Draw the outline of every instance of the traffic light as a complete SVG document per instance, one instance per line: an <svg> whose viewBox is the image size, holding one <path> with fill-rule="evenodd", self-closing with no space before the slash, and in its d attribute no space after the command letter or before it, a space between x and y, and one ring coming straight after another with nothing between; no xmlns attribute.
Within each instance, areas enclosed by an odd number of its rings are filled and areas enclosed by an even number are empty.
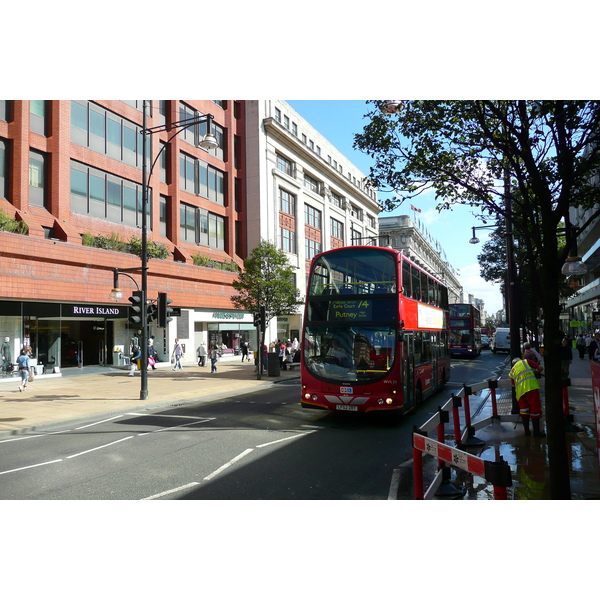
<svg viewBox="0 0 600 600"><path fill-rule="evenodd" d="M129 322L133 325L140 327L142 324L142 312L144 301L145 300L143 291L137 290L132 292L132 296L128 298L132 306L129 309Z"/></svg>
<svg viewBox="0 0 600 600"><path fill-rule="evenodd" d="M258 313L254 313L253 317L254 319L254 326L257 327L262 328L265 326L266 322L266 310L264 306L259 306L259 311Z"/></svg>
<svg viewBox="0 0 600 600"><path fill-rule="evenodd" d="M157 321L158 317L158 308L157 304L149 303L147 307L147 323L149 324L155 321Z"/></svg>
<svg viewBox="0 0 600 600"><path fill-rule="evenodd" d="M157 305L158 319L157 323L159 327L167 327L167 325L172 319L171 315L174 310L168 306L172 303L172 300L168 298L166 293L159 293Z"/></svg>

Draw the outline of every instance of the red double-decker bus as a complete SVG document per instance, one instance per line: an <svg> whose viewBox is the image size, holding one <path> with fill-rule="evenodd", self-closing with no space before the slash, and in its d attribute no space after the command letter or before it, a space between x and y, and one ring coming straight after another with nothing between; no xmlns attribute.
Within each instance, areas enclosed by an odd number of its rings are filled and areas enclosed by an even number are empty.
<svg viewBox="0 0 600 600"><path fill-rule="evenodd" d="M302 391L301 402L303 407L355 412L386 411L402 414L414 409L420 402L445 385L450 375L450 361L448 345L448 295L446 286L394 249L369 246L353 246L331 250L315 256L311 264L303 324L301 374Z"/></svg>
<svg viewBox="0 0 600 600"><path fill-rule="evenodd" d="M471 304L458 303L449 305L450 351L451 355L465 356L470 358L474 358L480 355L482 347L481 338L481 323L480 310Z"/></svg>

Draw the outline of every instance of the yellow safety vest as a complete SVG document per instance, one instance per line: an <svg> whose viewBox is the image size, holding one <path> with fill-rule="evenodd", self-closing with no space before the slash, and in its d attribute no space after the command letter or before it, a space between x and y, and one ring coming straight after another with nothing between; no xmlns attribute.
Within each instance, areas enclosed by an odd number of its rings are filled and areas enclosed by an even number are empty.
<svg viewBox="0 0 600 600"><path fill-rule="evenodd" d="M530 390L540 389L539 383L534 371L530 366L526 360L521 360L513 366L508 376L514 381L517 399L518 399Z"/></svg>

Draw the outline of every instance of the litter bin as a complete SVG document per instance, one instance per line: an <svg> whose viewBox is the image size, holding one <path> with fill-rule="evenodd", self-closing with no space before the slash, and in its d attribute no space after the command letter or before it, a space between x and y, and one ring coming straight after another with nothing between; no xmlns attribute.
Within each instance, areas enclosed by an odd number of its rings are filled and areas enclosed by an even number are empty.
<svg viewBox="0 0 600 600"><path fill-rule="evenodd" d="M268 352L268 377L276 377L280 376L280 368L279 357L277 353L273 352Z"/></svg>

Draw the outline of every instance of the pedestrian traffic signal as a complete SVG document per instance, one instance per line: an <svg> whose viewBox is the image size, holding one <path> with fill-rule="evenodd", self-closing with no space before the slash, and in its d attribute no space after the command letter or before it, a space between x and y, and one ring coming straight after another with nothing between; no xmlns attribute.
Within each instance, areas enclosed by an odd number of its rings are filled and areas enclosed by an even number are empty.
<svg viewBox="0 0 600 600"><path fill-rule="evenodd" d="M128 298L132 306L129 309L129 322L133 325L138 326L138 327L142 325L142 311L145 298L144 297L144 292L140 290L132 292L132 296Z"/></svg>
<svg viewBox="0 0 600 600"><path fill-rule="evenodd" d="M256 313L254 313L253 318L254 322L254 326L258 328L261 327L261 323L260 314Z"/></svg>
<svg viewBox="0 0 600 600"><path fill-rule="evenodd" d="M157 304L149 303L147 306L147 323L149 324L158 320L158 308Z"/></svg>
<svg viewBox="0 0 600 600"><path fill-rule="evenodd" d="M169 306L173 301L167 297L167 293L159 293L158 296L157 308L158 316L158 321L157 323L159 327L167 327L167 325L172 319L171 315L173 311Z"/></svg>

